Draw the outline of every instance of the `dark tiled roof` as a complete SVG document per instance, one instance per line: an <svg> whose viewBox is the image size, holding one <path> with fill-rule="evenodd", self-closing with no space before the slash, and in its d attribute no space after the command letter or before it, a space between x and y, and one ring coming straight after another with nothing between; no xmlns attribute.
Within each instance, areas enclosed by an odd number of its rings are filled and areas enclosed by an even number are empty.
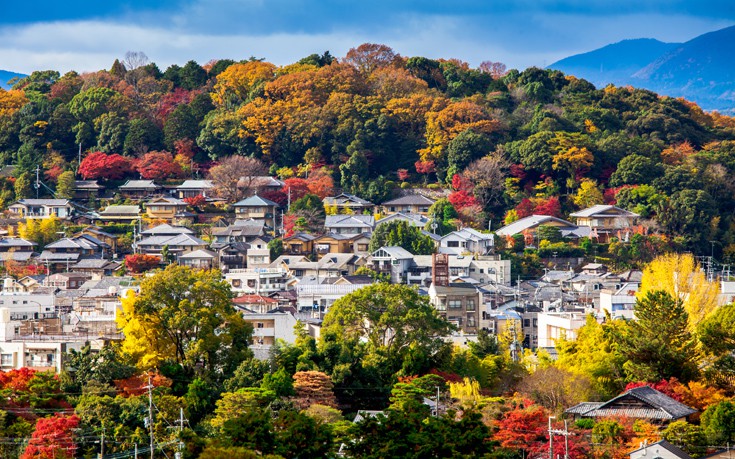
<svg viewBox="0 0 735 459"><path fill-rule="evenodd" d="M431 205L436 201L432 199L420 194L410 194L383 203L383 206L402 205Z"/></svg>
<svg viewBox="0 0 735 459"><path fill-rule="evenodd" d="M648 386L641 386L630 390L604 403L584 403L575 405L564 412L589 417L622 417L668 420L674 420L684 418L697 412L695 410L652 388ZM631 397L643 403L643 407L636 403L625 403Z"/></svg>

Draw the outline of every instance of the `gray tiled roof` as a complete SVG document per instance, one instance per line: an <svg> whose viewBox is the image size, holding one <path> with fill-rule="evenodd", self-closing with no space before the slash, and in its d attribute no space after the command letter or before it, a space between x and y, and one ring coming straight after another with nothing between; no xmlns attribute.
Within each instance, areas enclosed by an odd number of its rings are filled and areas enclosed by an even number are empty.
<svg viewBox="0 0 735 459"><path fill-rule="evenodd" d="M192 190L200 189L210 189L214 187L213 183L209 180L186 180L184 183L176 187L177 191L178 190L194 189Z"/></svg>
<svg viewBox="0 0 735 459"><path fill-rule="evenodd" d="M511 236L515 234L518 234L526 230L546 223L553 222L561 223L570 228L576 228L576 225L568 221L556 217L544 215L532 215L518 220L497 230L496 234L503 236Z"/></svg>
<svg viewBox="0 0 735 459"><path fill-rule="evenodd" d="M382 206L407 205L431 205L436 201L433 199L425 196L421 194L409 194L383 203Z"/></svg>
<svg viewBox="0 0 735 459"><path fill-rule="evenodd" d="M575 405L564 412L566 412L588 417L621 417L669 420L680 419L695 413L695 410L648 386L642 386L631 389L607 402L597 405L590 403ZM631 398L643 403L643 407L638 403L627 405L626 400Z"/></svg>
<svg viewBox="0 0 735 459"><path fill-rule="evenodd" d="M155 184L152 180L128 180L127 182L119 187L119 189L124 190L131 189L135 189L154 190L160 188L159 186Z"/></svg>
<svg viewBox="0 0 735 459"><path fill-rule="evenodd" d="M240 201L233 205L235 207L252 207L273 206L278 207L279 205L272 201L257 195L254 195Z"/></svg>

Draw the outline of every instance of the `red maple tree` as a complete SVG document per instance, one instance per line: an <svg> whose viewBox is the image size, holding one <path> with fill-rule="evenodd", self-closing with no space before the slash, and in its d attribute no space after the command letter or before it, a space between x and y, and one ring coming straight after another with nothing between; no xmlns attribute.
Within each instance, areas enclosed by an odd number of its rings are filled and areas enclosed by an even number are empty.
<svg viewBox="0 0 735 459"><path fill-rule="evenodd" d="M76 445L73 435L74 430L79 426L79 419L76 415L66 416L56 414L50 417L38 419L35 428L28 445L20 458L25 459L68 458L75 457Z"/></svg>
<svg viewBox="0 0 735 459"><path fill-rule="evenodd" d="M97 151L89 154L83 159L80 165L79 170L80 175L85 179L97 179L118 180L123 178L132 171L132 165L130 159L117 154L107 154Z"/></svg>

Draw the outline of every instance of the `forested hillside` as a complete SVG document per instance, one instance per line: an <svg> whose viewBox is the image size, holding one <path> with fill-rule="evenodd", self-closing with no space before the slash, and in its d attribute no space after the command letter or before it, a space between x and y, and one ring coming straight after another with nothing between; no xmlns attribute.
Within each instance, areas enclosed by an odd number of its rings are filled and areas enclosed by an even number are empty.
<svg viewBox="0 0 735 459"><path fill-rule="evenodd" d="M451 189L450 199L464 223L484 228L535 213L561 216L595 203L616 203L649 219L641 235L666 234L665 242L688 250L732 257L735 225L735 118L706 113L692 103L629 87L608 87L599 91L586 81L551 70L506 71L504 65L488 62L475 69L460 61L399 56L386 46L365 44L351 50L343 59L314 54L283 68L257 59L241 61L220 60L201 65L193 61L162 70L140 53L129 53L123 62L115 61L110 69L85 74L38 71L17 83L11 91L0 91L0 156L4 164L17 164L16 177L41 165L48 182L53 183L63 170L76 170L80 143L83 157L94 151L123 155L124 168L105 167L83 178L102 179L139 178L141 159L156 151L161 164L176 163L178 167L156 167L158 180L204 175L215 162L234 153L260 158L281 178L322 170L346 191L380 204L398 188L422 187ZM7 180L2 197L6 206L13 198L12 179Z"/></svg>

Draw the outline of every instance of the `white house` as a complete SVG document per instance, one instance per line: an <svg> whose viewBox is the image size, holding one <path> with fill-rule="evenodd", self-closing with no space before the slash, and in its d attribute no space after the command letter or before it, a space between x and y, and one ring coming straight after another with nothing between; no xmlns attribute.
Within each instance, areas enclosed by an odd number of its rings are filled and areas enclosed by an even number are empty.
<svg viewBox="0 0 735 459"><path fill-rule="evenodd" d="M579 312L540 312L538 315L538 348L554 349L556 340L562 337L566 337L566 339L572 340L576 339L578 330L586 323L586 314Z"/></svg>
<svg viewBox="0 0 735 459"><path fill-rule="evenodd" d="M440 242L439 253L454 254L452 255L470 254L485 255L494 247L494 235L487 233L482 233L471 228L463 228L463 229L452 232L442 237Z"/></svg>
<svg viewBox="0 0 735 459"><path fill-rule="evenodd" d="M7 207L9 211L17 214L25 218L45 218L53 215L61 219L67 219L72 215L73 209L69 200L65 199L22 199Z"/></svg>

